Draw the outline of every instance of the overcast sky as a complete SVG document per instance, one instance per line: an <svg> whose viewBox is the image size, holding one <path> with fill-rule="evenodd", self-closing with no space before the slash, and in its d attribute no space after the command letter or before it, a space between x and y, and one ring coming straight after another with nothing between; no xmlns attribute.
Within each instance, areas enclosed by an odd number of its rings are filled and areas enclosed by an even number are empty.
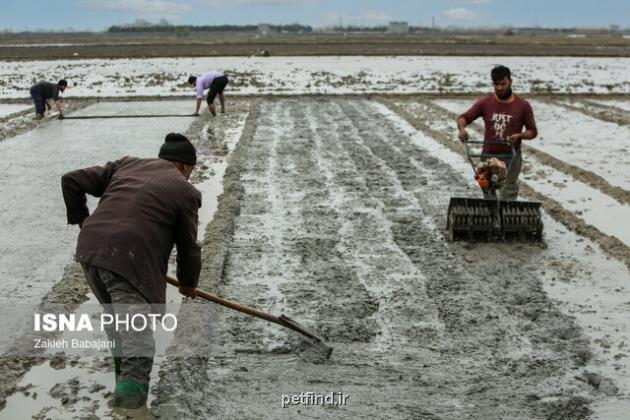
<svg viewBox="0 0 630 420"><path fill-rule="evenodd" d="M630 28L630 0L410 0L365 1L351 0L55 0L1 0L0 29L29 30L40 29L64 29L68 28L102 30L113 24L128 23L138 19L154 21L164 18L174 24L212 25L225 24L253 24L260 23L285 24L297 22L318 27L334 25L382 25L391 20L406 20L412 25L430 26L434 17L438 26L458 25L463 26L535 26L570 27L574 26L605 27L612 24Z"/></svg>

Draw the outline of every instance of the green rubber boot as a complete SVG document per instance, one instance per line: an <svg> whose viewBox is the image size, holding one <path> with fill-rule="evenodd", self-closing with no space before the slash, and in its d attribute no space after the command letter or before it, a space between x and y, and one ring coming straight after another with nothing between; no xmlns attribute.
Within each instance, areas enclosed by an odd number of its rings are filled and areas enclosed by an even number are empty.
<svg viewBox="0 0 630 420"><path fill-rule="evenodd" d="M114 407L117 407L129 409L136 409L145 406L147 400L149 385L137 383L135 382L122 380L116 382L114 397Z"/></svg>

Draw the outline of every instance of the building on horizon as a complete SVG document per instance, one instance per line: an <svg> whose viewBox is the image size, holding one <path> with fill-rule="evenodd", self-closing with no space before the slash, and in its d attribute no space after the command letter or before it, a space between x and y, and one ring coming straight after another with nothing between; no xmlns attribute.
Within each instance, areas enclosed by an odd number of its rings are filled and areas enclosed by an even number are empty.
<svg viewBox="0 0 630 420"><path fill-rule="evenodd" d="M409 31L409 27L408 22L404 21L390 21L389 24L387 31L389 33L408 33Z"/></svg>
<svg viewBox="0 0 630 420"><path fill-rule="evenodd" d="M271 33L272 31L271 26L270 24L260 23L258 25L258 33L261 35L266 35Z"/></svg>

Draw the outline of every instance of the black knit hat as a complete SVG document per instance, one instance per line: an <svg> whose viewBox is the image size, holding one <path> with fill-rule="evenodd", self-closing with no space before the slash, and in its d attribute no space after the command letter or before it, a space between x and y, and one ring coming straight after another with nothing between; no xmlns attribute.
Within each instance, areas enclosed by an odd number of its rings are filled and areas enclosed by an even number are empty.
<svg viewBox="0 0 630 420"><path fill-rule="evenodd" d="M194 166L197 160L196 155L196 149L186 137L178 133L169 133L165 138L165 143L161 146L158 157L163 159L180 162L189 165Z"/></svg>

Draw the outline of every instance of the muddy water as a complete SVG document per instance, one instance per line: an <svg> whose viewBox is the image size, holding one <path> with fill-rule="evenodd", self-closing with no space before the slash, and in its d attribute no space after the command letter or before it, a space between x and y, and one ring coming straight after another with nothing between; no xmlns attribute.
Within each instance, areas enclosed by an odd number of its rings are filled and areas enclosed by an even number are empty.
<svg viewBox="0 0 630 420"><path fill-rule="evenodd" d="M48 123L55 120L58 115L57 110L47 112L44 119L40 120L35 119L34 107L31 106L23 110L0 117L0 141L7 138L11 138ZM74 99L69 103L63 103L63 108L67 115L84 107L94 102L92 101Z"/></svg>
<svg viewBox="0 0 630 420"><path fill-rule="evenodd" d="M112 412L110 407L111 391L113 380L112 365L106 353L99 357L79 358L59 358L32 368L16 386L19 391L7 399L7 406L0 414L0 418L28 417L38 415L42 416L63 417L74 415L106 417L110 416L144 418L148 416L146 410L125 410ZM200 212L198 237L202 240L205 233L205 227L212 218L216 209L217 197L223 188L221 182L227 163L227 156L240 136L248 108L248 101L240 101L229 108L231 112L209 122L207 116L195 120L185 134L196 143L199 153L199 163L193 177L194 183L203 194L203 206ZM172 335L157 340L156 355L151 377L151 386L158 381L161 362ZM167 287L167 301L174 303L181 301L181 296L174 287ZM117 108L104 103L102 113L113 114L122 112ZM89 305L95 303L93 296L88 294L91 299L84 304ZM174 276L174 266L170 266L170 274ZM149 402L153 399L154 394L150 393ZM63 390L71 390L69 396ZM218 149L220 154L212 153Z"/></svg>
<svg viewBox="0 0 630 420"><path fill-rule="evenodd" d="M171 131L185 131L192 120L171 118L153 121L149 124L139 120L78 120L52 121L38 124L37 128L25 134L10 138L0 143L1 155L7 159L8 165L2 166L2 178L0 182L3 234L0 239L0 276L2 283L0 295L4 304L11 302L38 302L62 276L65 266L71 261L78 229L66 225L64 207L59 183L61 175L68 170L104 163L124 155L155 156L165 134ZM82 111L82 115L100 115L113 111L124 113L140 112L149 113L161 113L184 112L191 105L187 102L150 102L137 104L96 105ZM69 286L59 302L71 303L76 289L69 281ZM39 375L58 377L59 372L43 370ZM28 368L29 363L16 363L15 367ZM11 380L16 376L19 372L11 372ZM11 387L10 381L6 386Z"/></svg>
<svg viewBox="0 0 630 420"><path fill-rule="evenodd" d="M23 111L27 110L32 105L28 104L0 104L0 118L4 118Z"/></svg>
<svg viewBox="0 0 630 420"><path fill-rule="evenodd" d="M581 380L592 379L590 394L595 400L592 406L595 418L624 418L622 414L630 399L630 384L627 373L630 368L625 348L629 335L626 321L630 315L630 308L627 304L630 299L630 275L623 263L607 257L595 243L562 228L552 219L545 217L545 237L549 244L548 256L537 269L546 291L554 300L559 301L562 311L576 317L580 326L587 334L594 356L579 376ZM410 137L415 137L420 147L432 147L434 155L443 160L449 155L431 145L434 141L410 129ZM614 221L614 208L602 211L602 216ZM458 165L456 161L450 164L465 174L468 170L465 165ZM439 130L449 130L448 125L437 126L432 125ZM568 380L575 380L572 372ZM591 194L599 192L595 190Z"/></svg>
<svg viewBox="0 0 630 420"><path fill-rule="evenodd" d="M550 258L538 267L538 274L551 298L559 304L562 311L574 316L588 338L593 357L583 371L576 375L583 380L591 380L591 395L595 400L592 406L595 419L622 419L630 403L630 355L627 344L630 340L630 328L627 321L630 316L630 274L622 262L604 257L595 243L559 228L555 221L545 220L548 241L555 243L574 243L570 248L558 247L549 248Z"/></svg>
<svg viewBox="0 0 630 420"><path fill-rule="evenodd" d="M288 418L358 418L377 414L382 418L584 418L592 387L571 375L580 373L591 357L590 345L573 318L560 312L546 294L536 269L551 257L545 249L524 245L508 246L481 244L477 247L446 243L441 229L449 193L469 193L469 179L412 141L404 128L384 115L382 108L367 101L323 100L268 100L240 144L225 178L230 187L220 201L217 217L233 227L232 239L220 242L226 247L218 276L204 280L218 293L272 312L288 314L327 339L335 349L329 362L316 365L302 353L298 336L232 312L219 312L216 321L216 350L205 359L171 364L161 382L171 394L163 395L153 410L162 416L175 413L220 418L225 416ZM320 394L340 391L349 396L346 405L294 405L282 409L282 397L311 391ZM550 272L563 272L565 268L550 266ZM571 242L553 244L570 249Z"/></svg>
<svg viewBox="0 0 630 420"><path fill-rule="evenodd" d="M145 121L132 119L110 120L69 120L48 122L27 133L0 142L0 153L5 163L0 168L0 218L3 230L0 240L0 296L4 302L26 301L36 303L61 276L64 267L71 259L78 228L66 225L65 212L60 185L60 177L69 170L102 164L125 155L155 157L166 133L173 131L185 131L192 120L183 118L156 119L149 124ZM123 103L94 105L82 111L81 115L98 115L115 110L122 113L142 112L147 113L162 113L183 112L189 109L190 104L186 102L149 102L136 104Z"/></svg>
<svg viewBox="0 0 630 420"><path fill-rule="evenodd" d="M626 100L608 100L599 99L591 101L597 104L601 105L605 107L610 107L619 109L624 111L628 113L630 113L630 103Z"/></svg>
<svg viewBox="0 0 630 420"><path fill-rule="evenodd" d="M268 100L256 106L244 128L242 140L226 166L225 191L204 243L204 288L272 312L286 313L327 339L335 349L329 362L315 364L298 336L254 319L227 311L216 311L214 350L204 359L167 360L161 368L158 395L152 406L153 414L171 417L316 418L431 418L582 419L588 414L590 401L597 418L621 418L628 396L624 350L627 334L623 315L628 272L624 265L609 259L597 247L546 217L548 249L525 245L451 244L444 240L443 219L449 196L475 194L464 160L430 139L414 135L410 127L381 105L359 100L302 100ZM342 393L348 397L344 405L294 405L282 408L282 398L302 393ZM87 373L80 387L72 379L73 365L57 374L55 403L74 392L83 398L94 377ZM191 128L210 150L224 150L215 122L194 121ZM109 388L90 392L82 406L72 400L69 407L79 414L87 407L100 414ZM98 376L110 365L96 362L91 374ZM219 168L212 159L205 167Z"/></svg>

